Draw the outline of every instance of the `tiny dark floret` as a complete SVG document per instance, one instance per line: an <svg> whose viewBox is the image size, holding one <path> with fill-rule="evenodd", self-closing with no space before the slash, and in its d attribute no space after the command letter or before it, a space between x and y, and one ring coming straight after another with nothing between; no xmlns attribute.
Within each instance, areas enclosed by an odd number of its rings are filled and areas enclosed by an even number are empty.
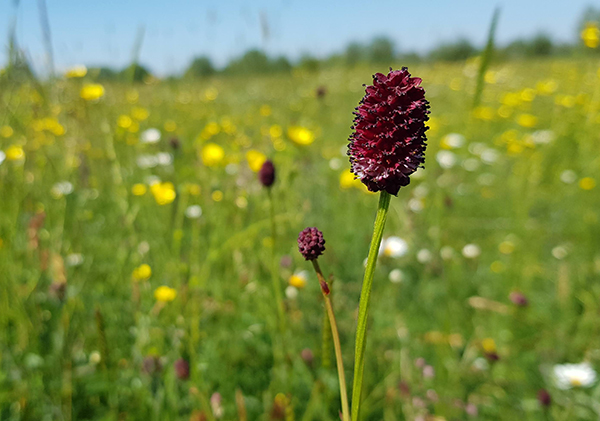
<svg viewBox="0 0 600 421"><path fill-rule="evenodd" d="M299 251L306 260L314 260L324 252L325 248L325 241L322 232L315 227L309 227L300 232L298 239L298 243Z"/></svg>
<svg viewBox="0 0 600 421"><path fill-rule="evenodd" d="M263 186L267 187L271 187L275 180L275 168L273 162L267 159L264 163L258 173L259 180Z"/></svg>
<svg viewBox="0 0 600 421"><path fill-rule="evenodd" d="M411 76L406 67L400 70L390 71L387 76L381 73L374 74L373 84L366 87L366 93L356 109L353 128L354 132L350 137L348 153L353 174L364 183L370 191L375 192L384 190L393 195L397 195L400 187L408 185L410 181L409 176L422 166L425 160L426 138L425 132L428 128L425 124L429 117L429 103L425 98L425 90L420 86L422 79Z"/></svg>

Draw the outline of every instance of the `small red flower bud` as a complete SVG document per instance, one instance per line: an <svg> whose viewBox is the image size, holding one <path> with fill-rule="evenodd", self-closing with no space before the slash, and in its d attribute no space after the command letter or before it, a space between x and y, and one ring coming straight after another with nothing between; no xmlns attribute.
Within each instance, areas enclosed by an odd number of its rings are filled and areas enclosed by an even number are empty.
<svg viewBox="0 0 600 421"><path fill-rule="evenodd" d="M270 187L274 184L275 178L275 168L273 162L268 160L263 163L261 168L258 173L258 178L262 185L266 187Z"/></svg>
<svg viewBox="0 0 600 421"><path fill-rule="evenodd" d="M298 243L299 251L307 261L316 259L319 256L325 251L325 241L322 232L315 227L309 227L300 232L298 239Z"/></svg>

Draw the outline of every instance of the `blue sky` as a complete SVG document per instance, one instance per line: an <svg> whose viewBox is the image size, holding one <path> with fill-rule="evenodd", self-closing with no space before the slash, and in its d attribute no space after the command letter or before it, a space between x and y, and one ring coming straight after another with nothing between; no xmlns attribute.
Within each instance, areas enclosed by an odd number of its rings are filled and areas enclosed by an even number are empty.
<svg viewBox="0 0 600 421"><path fill-rule="evenodd" d="M181 72L195 55L207 55L218 65L252 47L261 47L274 56L282 54L294 59L306 52L320 57L342 49L350 41L368 41L378 35L390 36L400 50L426 51L440 42L463 36L483 45L494 8L499 5L502 9L497 35L500 43L544 31L558 41L571 41L576 35L576 25L589 0L503 0L499 1L469 0L440 1L436 0L332 0L162 0L46 0L50 23L56 68L61 71L76 64L122 66L131 61L131 53L138 29L142 24L146 30L139 60L159 75ZM21 0L17 13L17 35L20 46L26 50L37 71L44 69L45 58L37 0ZM0 56L0 65L6 62L6 47L9 24L15 13L12 0L0 0L0 41L3 47ZM269 37L262 37L261 20L267 22Z"/></svg>

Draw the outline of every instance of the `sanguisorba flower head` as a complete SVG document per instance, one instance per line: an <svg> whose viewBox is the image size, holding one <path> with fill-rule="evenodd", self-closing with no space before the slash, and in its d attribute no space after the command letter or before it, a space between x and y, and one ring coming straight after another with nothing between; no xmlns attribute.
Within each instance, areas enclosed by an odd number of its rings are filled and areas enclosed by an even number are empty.
<svg viewBox="0 0 600 421"><path fill-rule="evenodd" d="M266 187L271 187L275 181L275 167L272 161L266 160L261 166L260 170L258 172L258 177L261 184Z"/></svg>
<svg viewBox="0 0 600 421"><path fill-rule="evenodd" d="M325 241L322 232L315 227L309 227L300 232L298 239L298 243L299 251L307 261L317 259L325 250Z"/></svg>
<svg viewBox="0 0 600 421"><path fill-rule="evenodd" d="M426 137L425 133L428 128L425 123L429 118L429 103L425 98L425 90L420 86L422 79L411 76L406 67L399 70L391 70L387 76L377 72L373 77L373 84L366 87L366 93L356 110L353 127L354 131L350 138L348 153L352 171L372 192L385 191L396 196L400 187L408 185L410 181L409 176L417 170L424 162L424 153L426 146Z"/></svg>

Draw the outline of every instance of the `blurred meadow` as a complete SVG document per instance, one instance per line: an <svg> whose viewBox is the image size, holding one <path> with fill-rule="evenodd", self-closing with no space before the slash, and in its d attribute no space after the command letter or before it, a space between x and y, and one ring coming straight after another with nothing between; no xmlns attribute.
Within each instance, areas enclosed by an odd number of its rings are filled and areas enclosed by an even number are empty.
<svg viewBox="0 0 600 421"><path fill-rule="evenodd" d="M455 60L406 58L378 64L367 61L326 65L308 60L287 69L247 75L241 72L159 79L143 72L135 61L122 78L103 79L98 69L75 68L47 80L29 72L25 56L11 43L11 60L0 77L0 420L338 420L339 394L333 350L317 278L297 250L296 235L308 225L323 230L327 248L319 263L331 280L348 379L352 379L356 311L377 201L350 172L346 150L354 110L373 74L408 64L411 74L421 78L431 105L426 163L392 201L373 287L362 416L365 420L596 419L600 416L600 385L575 378L566 385L557 380L556 364L585 362L600 367L600 186L600 60L589 40L598 24L571 53L512 58L494 50L474 51ZM267 158L276 164L276 182L270 190L262 186L256 174Z"/></svg>

